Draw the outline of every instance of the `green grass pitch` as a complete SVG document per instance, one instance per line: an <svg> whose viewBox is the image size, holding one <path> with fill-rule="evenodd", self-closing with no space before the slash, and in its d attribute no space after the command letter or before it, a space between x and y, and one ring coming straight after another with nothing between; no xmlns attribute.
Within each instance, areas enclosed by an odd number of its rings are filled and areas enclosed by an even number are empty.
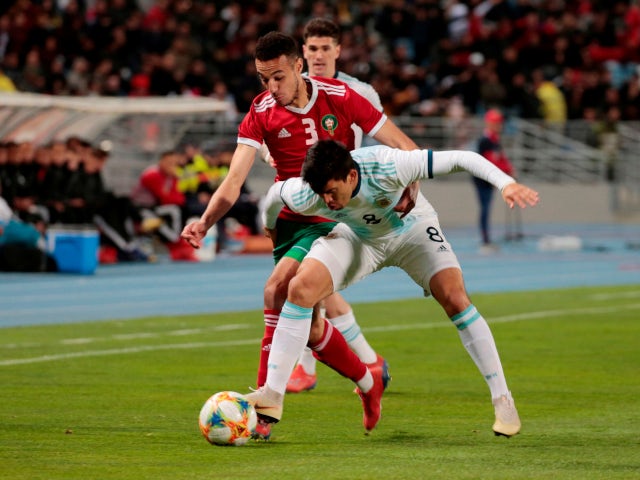
<svg viewBox="0 0 640 480"><path fill-rule="evenodd" d="M491 325L523 424L521 435L508 439L492 435L493 412L487 387L460 342L455 330L433 299L420 299L355 305L356 315L371 344L389 360L393 380L383 399L383 417L371 436L363 435L361 406L350 382L320 365L316 391L287 396L283 420L273 429L273 442L251 442L243 447L216 447L208 444L198 431L197 418L202 403L213 393L224 389L245 392L254 384L262 322L260 312L174 317L0 329L0 479L119 479L409 479L640 479L640 285L622 287L573 289L473 296L473 301Z"/></svg>

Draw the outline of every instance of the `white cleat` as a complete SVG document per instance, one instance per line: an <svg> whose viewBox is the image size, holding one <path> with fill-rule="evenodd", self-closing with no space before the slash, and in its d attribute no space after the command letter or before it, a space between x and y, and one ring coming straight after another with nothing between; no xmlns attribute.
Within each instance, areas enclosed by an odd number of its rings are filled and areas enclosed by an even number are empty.
<svg viewBox="0 0 640 480"><path fill-rule="evenodd" d="M521 422L511 394L510 393L492 400L495 410L495 416L496 418L492 428L496 436L500 436L510 437L519 433L521 428Z"/></svg>
<svg viewBox="0 0 640 480"><path fill-rule="evenodd" d="M275 392L265 385L257 390L245 395L247 399L254 407L258 416L268 423L276 423L282 418L284 395Z"/></svg>

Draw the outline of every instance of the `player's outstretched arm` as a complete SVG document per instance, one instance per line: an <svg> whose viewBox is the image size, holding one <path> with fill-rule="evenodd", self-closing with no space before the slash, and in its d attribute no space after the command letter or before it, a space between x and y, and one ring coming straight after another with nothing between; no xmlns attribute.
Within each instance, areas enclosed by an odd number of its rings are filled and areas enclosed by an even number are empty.
<svg viewBox="0 0 640 480"><path fill-rule="evenodd" d="M538 192L522 184L515 182L517 183L510 183L503 188L501 193L504 200L511 209L517 204L521 208L526 208L526 206L535 206L539 201L539 196Z"/></svg>

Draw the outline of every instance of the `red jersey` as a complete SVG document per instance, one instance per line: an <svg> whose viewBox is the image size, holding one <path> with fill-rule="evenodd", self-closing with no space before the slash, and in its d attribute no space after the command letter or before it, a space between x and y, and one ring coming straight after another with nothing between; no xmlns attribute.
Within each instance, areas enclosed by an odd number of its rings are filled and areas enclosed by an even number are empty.
<svg viewBox="0 0 640 480"><path fill-rule="evenodd" d="M238 143L260 148L263 142L267 145L277 170L276 181L300 176L301 167L309 148L321 139L329 139L338 141L346 145L350 150L354 148L354 133L350 125L356 124L367 134L372 136L380 129L387 119L385 114L377 110L370 102L339 80L322 78L304 78L304 81L311 84L311 93L309 102L303 109L290 106L283 107L276 102L267 90L255 98L249 112L240 124L238 132ZM283 209L282 218L306 222L318 222L318 218L301 217Z"/></svg>
<svg viewBox="0 0 640 480"><path fill-rule="evenodd" d="M160 205L174 204L180 206L185 205L185 195L178 188L176 177L167 175L155 164L146 168L140 176L138 184L134 188L131 197L134 203L138 206L150 207Z"/></svg>

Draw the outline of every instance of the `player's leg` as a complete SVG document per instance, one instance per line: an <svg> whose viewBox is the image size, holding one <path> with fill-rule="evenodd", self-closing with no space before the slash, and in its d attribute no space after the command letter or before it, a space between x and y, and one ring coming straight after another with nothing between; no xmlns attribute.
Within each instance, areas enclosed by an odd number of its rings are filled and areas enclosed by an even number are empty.
<svg viewBox="0 0 640 480"><path fill-rule="evenodd" d="M296 258L288 257L284 257L279 260L267 281L264 290L264 329L260 353L256 384L259 388L265 383L267 372L267 365L274 334L281 312L282 307L286 299L287 291L289 282L294 276L300 264Z"/></svg>
<svg viewBox="0 0 640 480"><path fill-rule="evenodd" d="M391 379L385 359L376 353L365 338L350 306L342 296L336 292L323 301L326 308L326 317L342 334L350 347L362 361L372 369L380 369L383 373L383 381L385 388ZM286 392L297 393L315 388L317 381L315 356L310 348L305 348L289 380Z"/></svg>
<svg viewBox="0 0 640 480"><path fill-rule="evenodd" d="M489 183L477 177L472 177L475 186L479 205L479 217L478 221L483 245L488 245L491 243L490 228L490 212L494 187Z"/></svg>
<svg viewBox="0 0 640 480"><path fill-rule="evenodd" d="M493 427L494 432L498 435L512 436L519 432L521 424L511 396L496 345L489 325L471 302L466 293L461 271L456 268L448 268L437 273L431 278L430 285L431 292L434 297L441 305L457 329L462 343L485 379L490 391L496 414L496 421Z"/></svg>
<svg viewBox="0 0 640 480"><path fill-rule="evenodd" d="M310 333L309 344L319 359L342 375L354 381L358 386L357 392L361 397L364 409L363 423L367 431L372 429L379 420L381 411L381 398L384 390L383 371L379 368L371 368L362 362L349 347L340 331L329 322L323 319L314 320ZM334 291L342 289L376 270L379 265L378 256L369 245L363 245L361 240L346 225L338 224L329 235L318 239L302 264L314 261L324 266L330 274Z"/></svg>
<svg viewBox="0 0 640 480"><path fill-rule="evenodd" d="M356 320L355 316L351 307L341 295L336 292L325 299L326 317L343 335L350 347L364 363L371 364L377 362L377 356L375 351L370 345L364 336Z"/></svg>
<svg viewBox="0 0 640 480"><path fill-rule="evenodd" d="M426 293L432 295L445 311L458 330L459 336L464 346L483 376L490 390L493 402L496 407L496 423L493 427L497 434L512 435L519 431L520 423L511 397L498 353L489 325L471 302L465 289L462 272L454 252L445 237L436 219L427 219L414 225L411 231L400 238L389 263L403 268ZM507 404L508 408L502 409L499 405Z"/></svg>
<svg viewBox="0 0 640 480"><path fill-rule="evenodd" d="M334 223L312 224L303 224L289 221L277 220L277 244L273 252L274 261L276 265L265 286L264 293L264 319L265 327L261 344L261 351L259 361L257 380L257 386L261 387L266 379L267 365L269 352L281 309L287 296L288 283L294 275L305 256L310 249L313 242L317 237L328 233L333 227Z"/></svg>
<svg viewBox="0 0 640 480"><path fill-rule="evenodd" d="M283 307L274 336L269 356L268 369L265 385L257 391L248 395L248 399L254 404L259 415L268 421L275 422L281 419L282 406L286 385L296 360L309 339L311 344L318 352L321 358L340 373L354 380L362 392L361 397L365 397L374 388L374 378L367 368L348 347L341 334L330 324L316 315L314 334L310 335L313 308L322 298L331 292L333 287L332 278L327 268L316 259L306 259L301 265L295 277L290 281L288 298ZM381 386L375 402L362 400L365 405L365 428L372 429L379 419L379 399L381 395ZM366 409L371 404L375 404L375 408ZM376 385L381 385L381 377Z"/></svg>

